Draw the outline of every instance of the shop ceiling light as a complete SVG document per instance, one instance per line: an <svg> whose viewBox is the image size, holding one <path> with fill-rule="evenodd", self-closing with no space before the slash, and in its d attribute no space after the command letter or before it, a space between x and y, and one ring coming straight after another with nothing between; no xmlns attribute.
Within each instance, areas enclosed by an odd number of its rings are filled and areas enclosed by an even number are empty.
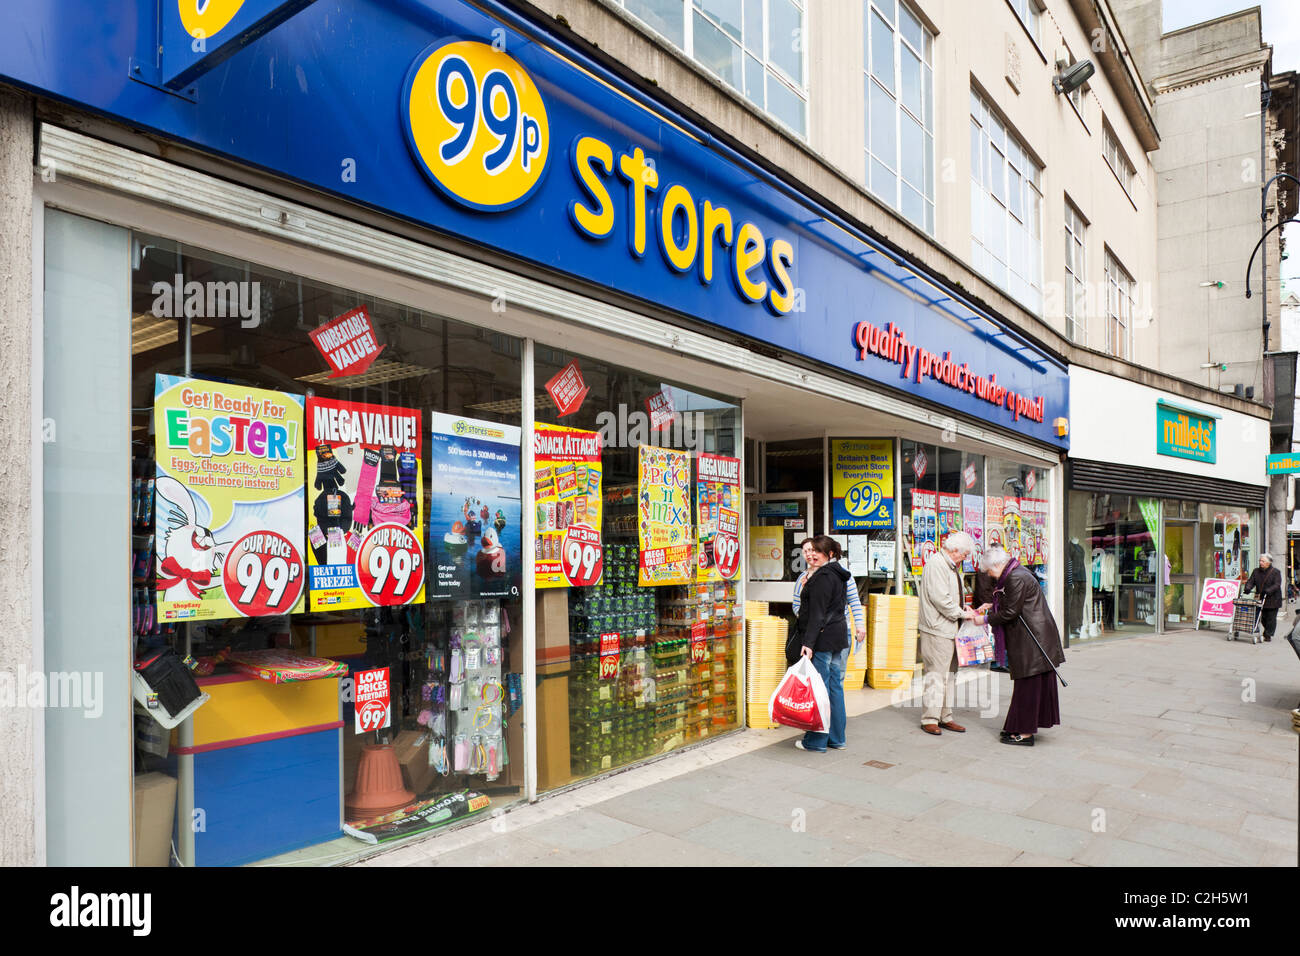
<svg viewBox="0 0 1300 956"><path fill-rule="evenodd" d="M332 377L332 372L326 371L299 377L295 380L312 384L326 384L352 388L362 387L407 379L429 374L434 370L425 367L381 359L377 359L370 367L368 371L360 375Z"/></svg>
<svg viewBox="0 0 1300 956"><path fill-rule="evenodd" d="M515 398L483 403L471 404L465 406L467 410L471 411L501 414L517 414L521 408L521 399ZM555 409L554 402L546 395L536 395L535 400L535 409L550 410Z"/></svg>
<svg viewBox="0 0 1300 956"><path fill-rule="evenodd" d="M132 316L132 355L140 354L178 341L180 321L169 318L159 318L149 313L143 313ZM191 336L211 331L213 327L197 324L191 324Z"/></svg>

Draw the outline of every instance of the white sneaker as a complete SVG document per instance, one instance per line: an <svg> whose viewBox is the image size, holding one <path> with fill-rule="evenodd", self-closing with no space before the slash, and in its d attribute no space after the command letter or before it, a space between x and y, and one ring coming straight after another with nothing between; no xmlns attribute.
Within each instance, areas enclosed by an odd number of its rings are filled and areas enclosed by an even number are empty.
<svg viewBox="0 0 1300 956"><path fill-rule="evenodd" d="M823 753L825 752L823 751L812 750L804 746L802 739L796 739L794 744L795 748L806 752Z"/></svg>

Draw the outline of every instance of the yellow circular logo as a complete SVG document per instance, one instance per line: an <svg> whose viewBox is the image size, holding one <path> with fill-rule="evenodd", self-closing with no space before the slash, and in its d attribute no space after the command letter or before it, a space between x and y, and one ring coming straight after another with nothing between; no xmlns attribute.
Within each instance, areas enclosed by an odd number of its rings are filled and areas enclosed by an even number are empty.
<svg viewBox="0 0 1300 956"><path fill-rule="evenodd" d="M539 187L547 165L550 137L545 105L534 81L517 61L488 44L473 41L455 41L425 49L416 59L407 76L402 95L402 110L408 143L423 171L448 197L469 208L487 211L508 209L524 201Z"/></svg>
<svg viewBox="0 0 1300 956"><path fill-rule="evenodd" d="M225 28L242 7L244 0L177 0L179 15L184 29L190 36L198 38L211 38Z"/></svg>

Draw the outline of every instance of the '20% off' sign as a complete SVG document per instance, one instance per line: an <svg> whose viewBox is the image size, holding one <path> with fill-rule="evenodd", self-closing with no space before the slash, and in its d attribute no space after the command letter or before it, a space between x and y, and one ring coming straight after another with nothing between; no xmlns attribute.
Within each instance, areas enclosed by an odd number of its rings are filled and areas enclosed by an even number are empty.
<svg viewBox="0 0 1300 956"><path fill-rule="evenodd" d="M372 529L363 540L357 554L356 565L357 576L366 599L376 606L394 606L408 604L420 593L424 578L424 554L418 538L405 527L395 524L381 524Z"/></svg>

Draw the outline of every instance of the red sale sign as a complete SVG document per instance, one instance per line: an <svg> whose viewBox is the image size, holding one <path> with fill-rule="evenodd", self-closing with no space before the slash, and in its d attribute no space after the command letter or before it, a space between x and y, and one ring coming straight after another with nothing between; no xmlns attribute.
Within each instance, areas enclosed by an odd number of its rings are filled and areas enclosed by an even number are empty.
<svg viewBox="0 0 1300 956"><path fill-rule="evenodd" d="M356 672L354 678L355 733L376 731L388 727L391 721L391 690L389 674L389 667Z"/></svg>
<svg viewBox="0 0 1300 956"><path fill-rule="evenodd" d="M707 660L708 655L709 623L704 621L692 624L690 641L691 659L692 663L701 663Z"/></svg>
<svg viewBox="0 0 1300 956"><path fill-rule="evenodd" d="M370 530L359 546L355 567L362 593L370 603L376 606L394 606L410 603L420 592L425 578L424 553L419 538L407 528L396 524L380 524Z"/></svg>
<svg viewBox="0 0 1300 956"><path fill-rule="evenodd" d="M578 411L590 389L586 386L576 361L572 361L546 383L545 387L555 404L560 418Z"/></svg>
<svg viewBox="0 0 1300 956"><path fill-rule="evenodd" d="M566 530L563 540L561 558L562 567L566 580L570 586L583 587L594 585L600 582L603 572L603 551L600 531L582 526L573 526Z"/></svg>
<svg viewBox="0 0 1300 956"><path fill-rule="evenodd" d="M1237 598L1241 583L1234 579L1208 579L1204 582L1197 623L1204 621L1231 624L1234 616L1233 601Z"/></svg>
<svg viewBox="0 0 1300 956"><path fill-rule="evenodd" d="M329 378L357 375L366 371L385 347L377 343L368 313L363 306L339 316L308 334L332 369Z"/></svg>
<svg viewBox="0 0 1300 956"><path fill-rule="evenodd" d="M600 635L600 646L599 675L600 679L611 679L617 676L619 668L620 650L620 638L618 633L606 633Z"/></svg>
<svg viewBox="0 0 1300 956"><path fill-rule="evenodd" d="M670 424L675 411L675 407L670 388L665 387L663 390L647 398L645 402L651 428L659 431Z"/></svg>
<svg viewBox="0 0 1300 956"><path fill-rule="evenodd" d="M287 614L293 609L302 593L305 579L303 558L290 541L276 532L260 531L245 535L234 544L226 558L222 571L225 592L234 608L243 616L259 616Z"/></svg>

